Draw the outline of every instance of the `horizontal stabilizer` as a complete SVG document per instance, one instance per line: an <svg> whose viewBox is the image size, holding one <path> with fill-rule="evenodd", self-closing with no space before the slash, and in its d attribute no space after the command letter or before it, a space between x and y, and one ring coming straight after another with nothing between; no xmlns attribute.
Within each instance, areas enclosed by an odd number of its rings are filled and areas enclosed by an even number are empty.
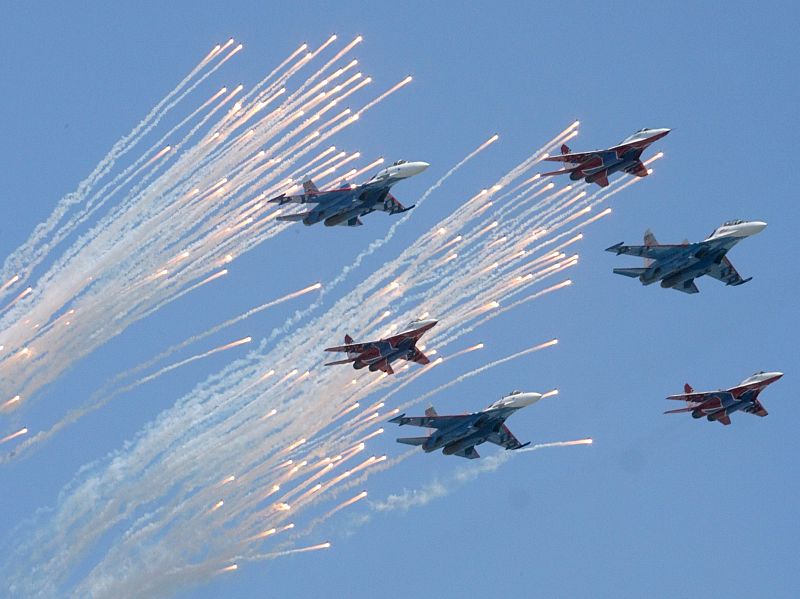
<svg viewBox="0 0 800 599"><path fill-rule="evenodd" d="M616 268L612 271L617 274L633 278L638 278L649 269L645 268Z"/></svg>
<svg viewBox="0 0 800 599"><path fill-rule="evenodd" d="M574 167L566 169L547 172L541 173L542 176L548 176L555 175L568 174L578 170L579 166Z"/></svg>
<svg viewBox="0 0 800 599"><path fill-rule="evenodd" d="M684 408L669 410L664 412L664 414L668 414L681 413L690 412L696 409L697 406L692 406Z"/></svg>
<svg viewBox="0 0 800 599"><path fill-rule="evenodd" d="M310 211L306 213L302 213L285 215L276 216L276 220L280 221L293 222L302 222L306 217L310 215Z"/></svg>
<svg viewBox="0 0 800 599"><path fill-rule="evenodd" d="M324 365L328 366L331 365L338 365L351 363L357 360L359 356L354 356L354 357L326 363Z"/></svg>
<svg viewBox="0 0 800 599"><path fill-rule="evenodd" d="M409 438L397 438L396 440L397 442L409 445L418 446L423 445L428 438L429 437L411 437Z"/></svg>

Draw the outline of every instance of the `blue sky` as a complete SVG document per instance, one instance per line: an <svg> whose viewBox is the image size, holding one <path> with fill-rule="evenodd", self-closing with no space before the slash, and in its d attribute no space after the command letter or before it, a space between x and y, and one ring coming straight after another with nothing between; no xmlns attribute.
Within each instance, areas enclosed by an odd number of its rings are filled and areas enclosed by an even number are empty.
<svg viewBox="0 0 800 599"><path fill-rule="evenodd" d="M510 426L520 439L538 442L593 436L596 445L523 454L419 509L372 515L369 523L356 525L369 506L356 506L309 541L332 540L333 550L244 565L238 572L182 592L185 597L311 596L392 597L434 592L444 597L498 593L520 596L796 596L798 465L794 417L798 281L792 216L797 215L791 133L797 131L797 7L790 3L713 5L619 3L612 7L502 2L453 6L443 3L294 3L286 8L245 1L227 6L206 2L72 7L11 3L0 26L6 58L0 65L4 143L0 255L10 254L99 160L214 44L234 35L246 48L215 82L252 84L304 41L320 44L331 32L366 38L356 57L383 88L410 73L415 81L341 136L340 143L365 155L427 160L429 172L396 188L398 199L411 201L472 148L497 131L502 142L471 163L425 204L382 251L392 256L476 191L489 184L578 117L583 124L574 149L609 146L641 127L672 127L653 177L613 198L614 214L588 230L572 287L500 317L476 335L488 348L408 389L404 402L473 366L556 336L560 346L501 367L444 392L435 402L441 412L479 409L514 388L541 390L558 387L561 394L514 416ZM133 326L63 375L26 414L32 424L52 407L77 405L112 375L138 364L170 345L260 303L317 281L329 281L391 223L379 214L357 231L298 227L240 257L223 284L204 288ZM234 359L227 352L167 375L93 414L24 461L3 465L0 534L9 546L17 523L52 505L81 467L117 449L193 387ZM663 243L702 238L723 221L734 218L765 220L769 228L732 250L731 261L753 282L735 289L702 279L698 296L686 296L611 275L611 268L634 263L601 251L617 241L637 242L649 226ZM788 374L763 396L768 419L735 414L731 428L665 415L663 398L689 382L698 389L728 386L763 368ZM449 478L465 464L439 455L418 455L368 481L374 499ZM218 335L220 344L245 335L261 338L310 300L300 298ZM353 276L346 288L381 266L384 254L378 252ZM391 431L374 445L378 453L401 454Z"/></svg>

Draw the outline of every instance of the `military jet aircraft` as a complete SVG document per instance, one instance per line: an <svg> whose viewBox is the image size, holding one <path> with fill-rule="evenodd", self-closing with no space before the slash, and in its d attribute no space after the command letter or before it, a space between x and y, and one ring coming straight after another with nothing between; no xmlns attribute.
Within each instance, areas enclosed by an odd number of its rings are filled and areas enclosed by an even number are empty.
<svg viewBox="0 0 800 599"><path fill-rule="evenodd" d="M671 288L685 293L692 294L700 292L694 282L695 278L704 275L708 275L732 286L740 285L750 280L741 277L726 256L727 252L742 239L757 234L766 227L766 223L761 221L751 221L736 220L726 222L718 228L704 241L693 243L686 241L680 245L660 245L649 230L645 233L643 246L626 246L621 242L606 249L606 251L637 256L645 258L645 266L641 268L614 268L614 273L639 279L645 286L660 280L662 288Z"/></svg>
<svg viewBox="0 0 800 599"><path fill-rule="evenodd" d="M475 459L480 457L474 447L487 441L498 445L508 450L517 450L530 444L521 444L504 423L509 416L518 410L542 399L541 393L515 391L495 402L483 410L472 414L439 416L433 407L428 408L423 417L407 417L403 414L392 419L388 422L437 429L431 435L424 437L397 438L397 442L421 447L427 453L443 448L443 455L455 455L469 459Z"/></svg>
<svg viewBox="0 0 800 599"><path fill-rule="evenodd" d="M345 345L328 348L324 351L339 352L346 352L349 358L324 364L333 365L352 363L354 369L360 369L368 366L370 371L380 370L388 374L394 374L391 362L398 359L403 359L422 364L428 364L431 360L415 346L422 335L436 325L438 321L434 320L418 320L410 323L405 330L388 338L370 342L355 343L349 335L345 335Z"/></svg>
<svg viewBox="0 0 800 599"><path fill-rule="evenodd" d="M764 417L768 414L758 399L759 394L769 385L782 377L784 373L778 372L765 372L761 371L747 378L738 385L729 389L707 392L695 392L689 384L684 385L684 394L668 396L669 400L682 400L687 402L688 407L666 411L665 414L690 412L694 418L706 417L708 421L717 421L725 425L731 425L730 414L739 410Z"/></svg>
<svg viewBox="0 0 800 599"><path fill-rule="evenodd" d="M619 144L606 150L600 150L578 153L572 153L569 147L564 143L561 147L561 155L548 156L545 160L564 162L570 166L566 169L544 173L542 175L551 175L570 174L570 179L574 181L584 179L588 183L596 183L603 188L609 184L608 177L615 172L624 172L641 177L648 176L648 168L640 161L640 156L647 147L668 134L671 130L666 128L654 129L648 129L644 128L625 139Z"/></svg>
<svg viewBox="0 0 800 599"><path fill-rule="evenodd" d="M421 173L430 165L425 162L408 162L404 160L398 160L390 166L381 170L367 182L360 185L324 191L320 191L311 179L303 183L304 194L289 196L282 194L268 201L279 204L294 203L305 204L309 203L318 204L308 212L277 216L278 221L302 222L308 226L323 221L326 226L344 225L349 226L359 226L363 224L360 217L375 211L382 211L392 214L398 214L409 210L415 206L404 207L390 192L390 188L399 181Z"/></svg>

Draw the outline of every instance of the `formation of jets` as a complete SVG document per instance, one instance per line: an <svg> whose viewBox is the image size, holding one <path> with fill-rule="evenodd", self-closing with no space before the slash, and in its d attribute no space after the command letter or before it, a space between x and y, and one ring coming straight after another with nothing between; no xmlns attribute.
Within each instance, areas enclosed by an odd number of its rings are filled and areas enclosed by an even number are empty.
<svg viewBox="0 0 800 599"><path fill-rule="evenodd" d="M742 279L727 257L727 253L741 240L761 232L767 225L761 221L732 220L724 223L703 241L668 245L658 243L650 230L645 233L643 245L614 244L606 251L644 258L644 267L614 268L614 273L637 279L645 286L660 281L661 287L692 294L700 292L694 281L705 274L730 286L738 286L752 279ZM505 425L506 419L517 410L537 402L543 397L540 393L515 391L477 412L458 415L439 415L431 405L423 416L408 417L404 414L391 419L392 423L422 427L433 431L427 436L398 438L397 442L420 447L427 453L441 449L443 454L472 459L480 457L475 446L488 442L510 450L517 450L529 444L520 442ZM281 194L269 201L280 204L314 204L310 211L278 216L278 220L312 225L321 222L328 226L360 226L364 215L377 211L395 214L405 212L415 206L404 207L389 191L395 183L418 174L429 168L428 163L399 160L362 184L320 191L310 178L303 183L303 193L298 195ZM571 180L607 187L609 175L619 172L639 177L647 176L649 172L640 157L649 146L669 133L670 129L640 129L617 145L605 150L573 153L568 146L562 145L560 154L545 159L565 163L565 169L542 174L547 175L569 174ZM398 359L425 365L431 362L417 345L421 337L438 323L434 319L413 321L403 330L389 337L371 341L355 342L350 335L345 335L343 345L325 348L325 352L344 352L347 357L325 365L352 364L353 368L395 374L391 364ZM730 413L742 411L764 417L768 414L757 398L762 390L783 376L781 372L758 372L733 388L708 392L695 392L687 383L683 394L667 397L687 402L687 407L669 411L665 413L689 412L694 417L730 424Z"/></svg>

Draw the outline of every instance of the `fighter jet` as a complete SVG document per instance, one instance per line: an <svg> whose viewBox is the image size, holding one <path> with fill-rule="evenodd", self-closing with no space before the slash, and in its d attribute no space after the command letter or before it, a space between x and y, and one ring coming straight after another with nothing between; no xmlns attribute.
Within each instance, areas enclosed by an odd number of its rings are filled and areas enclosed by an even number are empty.
<svg viewBox="0 0 800 599"><path fill-rule="evenodd" d="M606 251L643 257L645 261L644 268L614 268L614 273L638 279L646 286L660 280L662 288L671 288L685 293L692 294L700 292L694 282L695 278L704 275L708 275L729 285L736 286L748 282L751 278L743 279L736 270L726 256L727 252L742 239L757 234L766 227L766 222L754 221L733 220L726 222L718 228L704 241L693 243L686 241L680 245L659 245L651 231L646 231L643 246L626 246L621 242L606 249Z"/></svg>
<svg viewBox="0 0 800 599"><path fill-rule="evenodd" d="M324 349L333 352L347 352L347 359L327 363L324 365L334 365L352 363L354 369L360 369L368 366L370 371L380 370L388 374L394 374L391 362L398 359L404 359L425 365L430 362L429 358L417 348L416 344L424 333L437 324L437 320L417 320L410 323L405 330L391 337L370 342L355 343L349 335L345 335L345 345Z"/></svg>
<svg viewBox="0 0 800 599"><path fill-rule="evenodd" d="M671 130L666 128L654 129L648 129L644 128L625 139L619 144L606 150L599 150L573 154L566 144L561 145L561 155L549 156L544 160L565 162L570 166L566 169L544 173L542 175L551 175L570 174L570 179L574 181L584 179L588 183L596 183L603 188L609 184L608 177L615 172L622 172L641 177L648 176L648 170L640 159L641 154L649 145L667 135Z"/></svg>
<svg viewBox="0 0 800 599"><path fill-rule="evenodd" d="M381 170L367 182L359 185L324 191L320 191L311 179L303 183L304 194L289 196L282 194L268 201L282 205L287 203L316 204L314 208L307 212L277 216L278 221L302 222L308 226L323 221L326 226L344 225L349 226L359 226L363 224L360 217L375 211L382 211L392 214L398 214L409 210L415 206L404 207L390 192L390 188L399 181L421 173L430 165L425 162L408 162L404 160L398 160L388 167Z"/></svg>
<svg viewBox="0 0 800 599"><path fill-rule="evenodd" d="M669 400L682 400L687 402L688 407L666 411L665 414L691 412L695 419L705 416L708 421L717 421L725 425L731 425L730 414L739 410L764 417L768 414L758 399L759 394L769 385L782 377L784 373L778 372L765 372L761 371L747 378L738 385L729 389L707 392L695 392L689 384L684 385L684 394L668 396Z"/></svg>
<svg viewBox="0 0 800 599"><path fill-rule="evenodd" d="M507 450L517 450L530 444L521 444L504 423L509 416L518 410L542 399L541 393L515 391L495 402L483 410L475 413L462 415L439 416L433 407L428 408L423 417L407 417L403 414L388 421L402 425L409 424L415 426L437 429L430 436L420 437L398 438L397 442L421 447L427 453L443 448L443 455L455 455L469 459L475 459L480 457L474 447L487 441L503 447Z"/></svg>

